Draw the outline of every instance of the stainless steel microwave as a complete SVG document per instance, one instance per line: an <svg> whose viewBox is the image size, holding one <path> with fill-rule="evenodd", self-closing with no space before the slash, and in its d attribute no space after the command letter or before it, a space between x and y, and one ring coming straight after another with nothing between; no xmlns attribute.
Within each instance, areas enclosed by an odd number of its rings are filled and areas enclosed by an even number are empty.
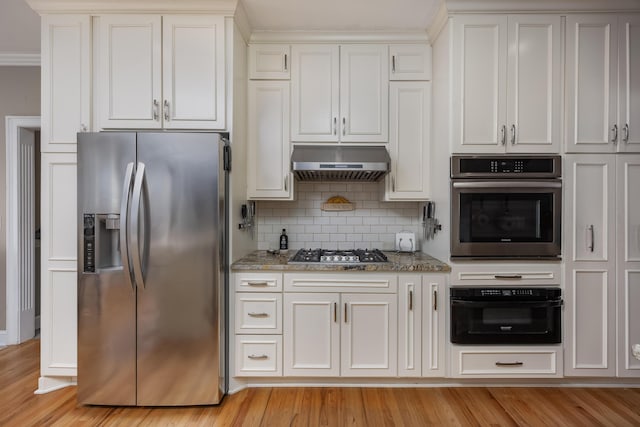
<svg viewBox="0 0 640 427"><path fill-rule="evenodd" d="M478 156L451 156L451 187L452 213L451 252L452 258L503 259L521 259L525 258L556 259L561 255L561 216L562 199L561 156Z"/></svg>

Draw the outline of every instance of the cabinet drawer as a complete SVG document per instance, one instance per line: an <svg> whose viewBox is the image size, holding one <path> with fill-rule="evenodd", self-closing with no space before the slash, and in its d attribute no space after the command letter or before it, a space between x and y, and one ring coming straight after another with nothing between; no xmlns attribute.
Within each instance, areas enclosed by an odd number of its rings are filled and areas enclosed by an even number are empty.
<svg viewBox="0 0 640 427"><path fill-rule="evenodd" d="M245 292L278 292L282 291L282 273L257 272L255 273L235 273L235 281L236 291Z"/></svg>
<svg viewBox="0 0 640 427"><path fill-rule="evenodd" d="M456 262L452 266L451 282L452 286L494 286L498 285L535 286L558 286L561 282L560 274L561 266L560 262L552 263L539 263L487 264Z"/></svg>
<svg viewBox="0 0 640 427"><path fill-rule="evenodd" d="M278 335L236 335L236 376L282 376L282 336Z"/></svg>
<svg viewBox="0 0 640 427"><path fill-rule="evenodd" d="M452 346L452 376L461 378L468 377L484 378L489 377L511 377L515 378L530 377L556 377L561 376L562 372L559 364L561 347L547 347L503 348L489 347L473 348Z"/></svg>
<svg viewBox="0 0 640 427"><path fill-rule="evenodd" d="M374 273L358 272L357 274L333 273L323 273L314 274L304 273L286 273L284 276L285 290L289 292L325 292L374 293L397 293L397 287L398 280L397 275Z"/></svg>
<svg viewBox="0 0 640 427"><path fill-rule="evenodd" d="M235 327L236 333L243 333L260 334L264 333L273 334L280 334L282 331L282 294L276 293L237 293L235 306L236 310L235 315Z"/></svg>

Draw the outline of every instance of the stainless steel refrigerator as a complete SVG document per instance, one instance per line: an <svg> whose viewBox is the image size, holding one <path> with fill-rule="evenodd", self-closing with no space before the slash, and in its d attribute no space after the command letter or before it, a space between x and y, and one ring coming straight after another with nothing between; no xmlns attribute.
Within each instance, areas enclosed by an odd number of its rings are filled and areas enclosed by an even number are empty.
<svg viewBox="0 0 640 427"><path fill-rule="evenodd" d="M226 248L225 203L228 148L222 135L213 133L102 132L78 134L78 398L80 404L160 406L216 404L220 402L226 387L226 333L225 326L227 273Z"/></svg>

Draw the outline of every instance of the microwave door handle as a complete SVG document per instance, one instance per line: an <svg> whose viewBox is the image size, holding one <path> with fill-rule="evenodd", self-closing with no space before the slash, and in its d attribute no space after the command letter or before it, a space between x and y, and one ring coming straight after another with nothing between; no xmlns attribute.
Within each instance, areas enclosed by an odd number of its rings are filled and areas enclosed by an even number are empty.
<svg viewBox="0 0 640 427"><path fill-rule="evenodd" d="M517 185L512 181L484 181L480 182L476 181L470 182L455 182L452 184L453 188L469 189L486 188L505 188L509 189L520 188L562 188L562 183L558 181L517 181Z"/></svg>

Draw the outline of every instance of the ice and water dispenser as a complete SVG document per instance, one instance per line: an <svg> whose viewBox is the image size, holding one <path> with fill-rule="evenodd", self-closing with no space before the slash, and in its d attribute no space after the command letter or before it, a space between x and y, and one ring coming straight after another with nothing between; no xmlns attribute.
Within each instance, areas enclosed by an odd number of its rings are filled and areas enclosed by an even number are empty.
<svg viewBox="0 0 640 427"><path fill-rule="evenodd" d="M118 268L122 268L120 249L120 214L90 214L84 213L84 220L83 249L84 255L84 272L91 273L96 272L96 269L101 270Z"/></svg>

